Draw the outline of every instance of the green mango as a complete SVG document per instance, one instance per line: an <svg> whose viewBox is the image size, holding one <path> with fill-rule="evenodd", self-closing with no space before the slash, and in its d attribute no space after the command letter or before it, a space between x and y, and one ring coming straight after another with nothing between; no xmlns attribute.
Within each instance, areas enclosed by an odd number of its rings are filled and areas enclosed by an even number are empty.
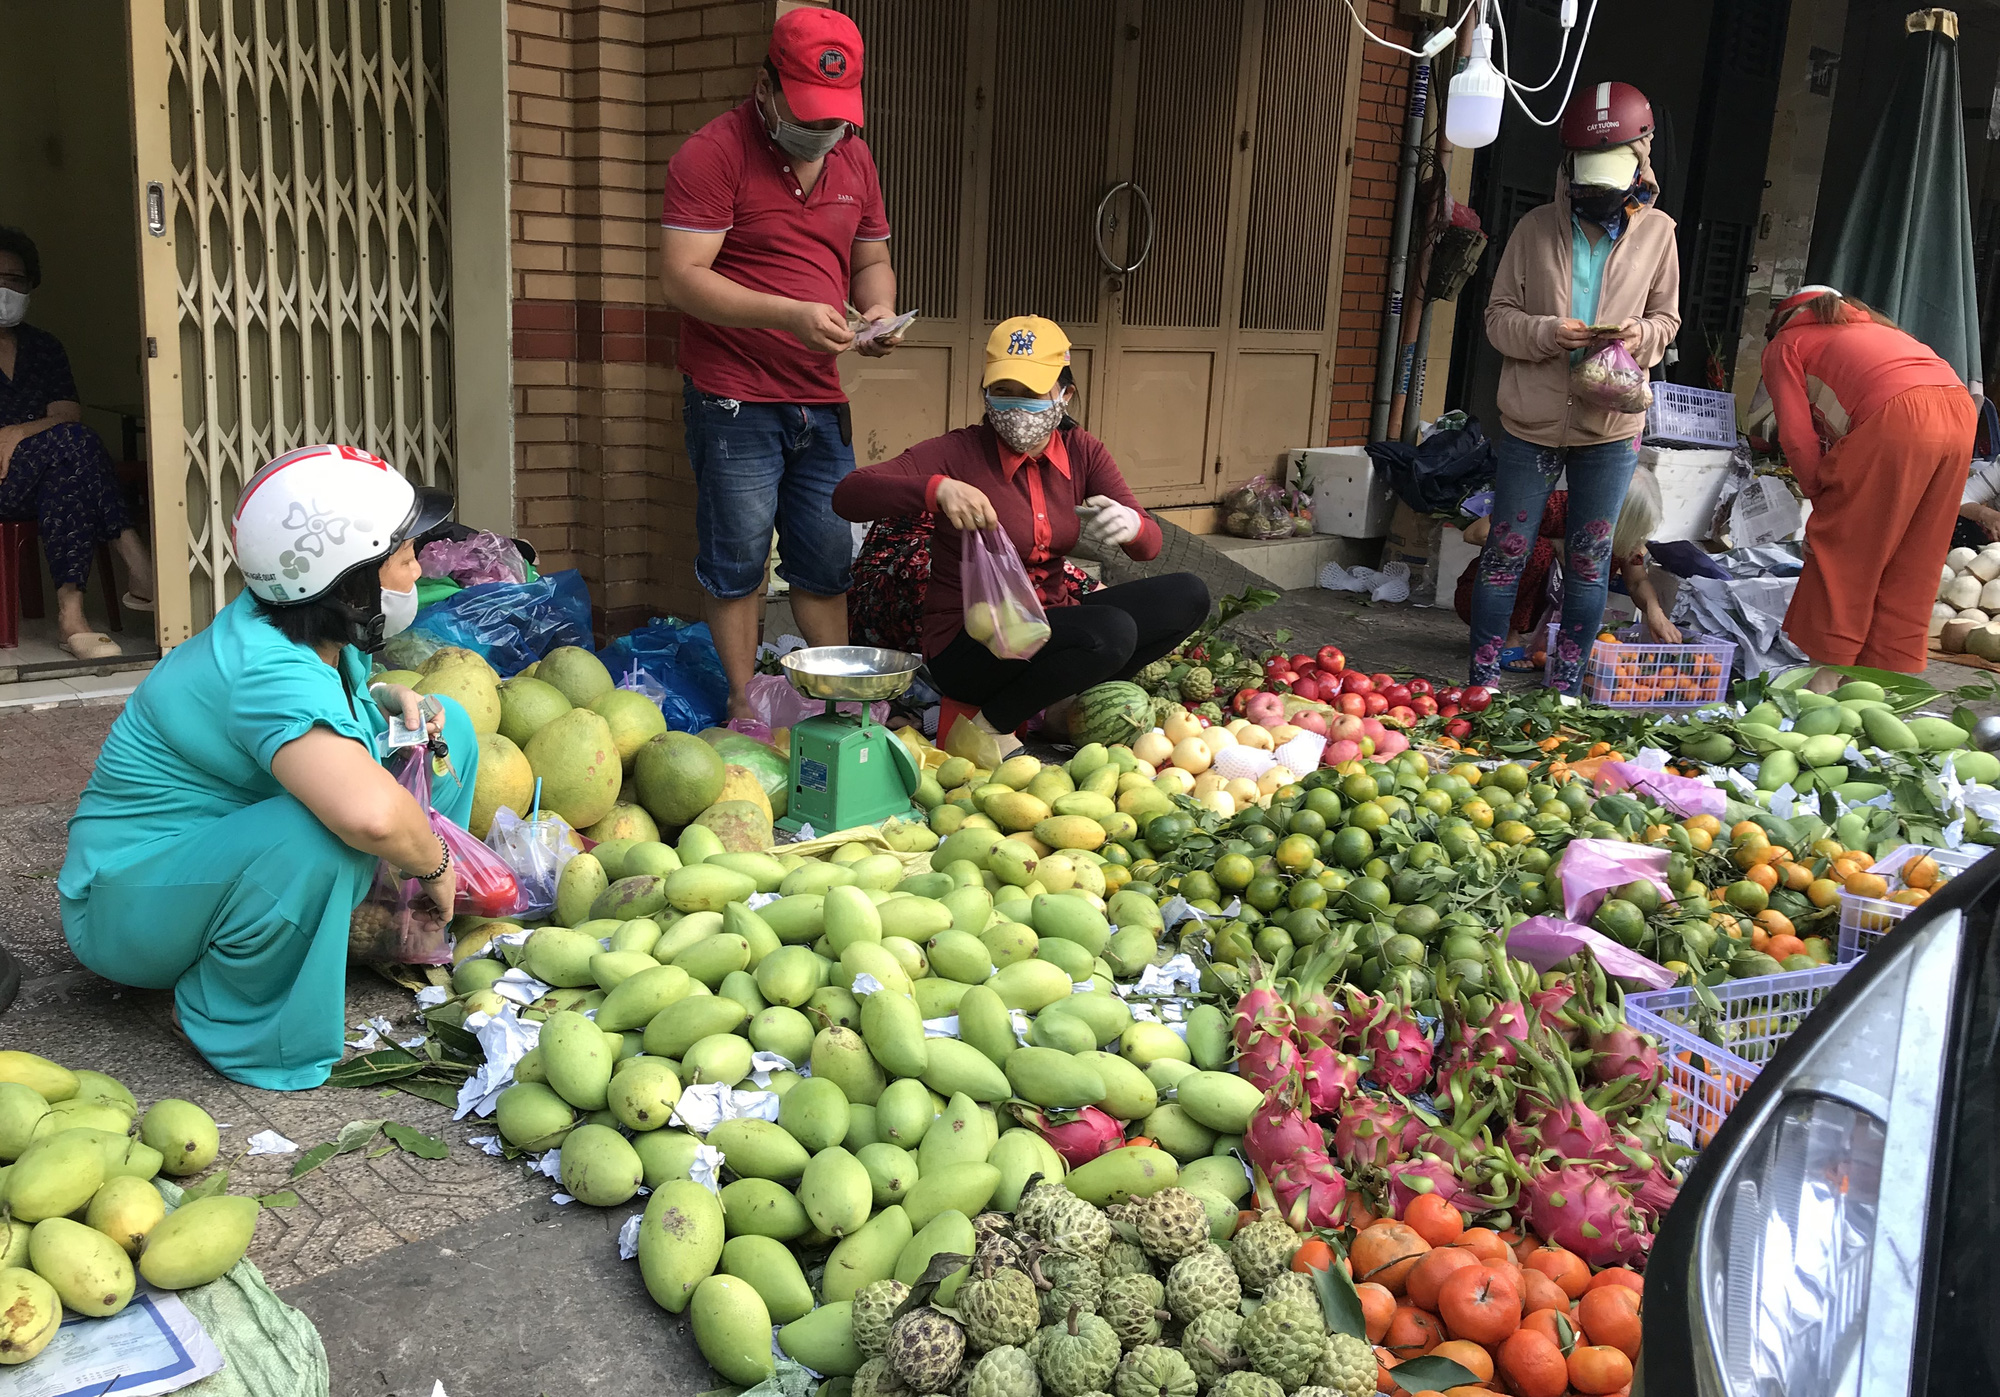
<svg viewBox="0 0 2000 1397"><path fill-rule="evenodd" d="M911 978L893 952L880 943L860 941L850 944L841 955L833 975L833 983L851 992L860 976L869 975L882 989L907 997L912 994Z"/></svg>
<svg viewBox="0 0 2000 1397"><path fill-rule="evenodd" d="M1961 781L1991 785L2000 784L2000 756L1981 750L1964 750L1953 753L1947 760Z"/></svg>
<svg viewBox="0 0 2000 1397"><path fill-rule="evenodd" d="M900 1203L912 1224L920 1233L932 1220L947 1212L955 1212L968 1218L984 1210L997 1190L1001 1171L994 1165L981 1161L950 1165L934 1173L921 1173Z"/></svg>
<svg viewBox="0 0 2000 1397"><path fill-rule="evenodd" d="M65 1217L52 1217L35 1224L29 1242L30 1264L33 1270L54 1287L65 1308L87 1316L104 1317L119 1313L130 1301L137 1283L130 1257L120 1244L101 1231Z"/></svg>
<svg viewBox="0 0 2000 1397"><path fill-rule="evenodd" d="M854 881L854 873L845 865L815 861L808 861L787 873L778 890L784 898L799 894L824 895L836 886L851 886Z"/></svg>
<svg viewBox="0 0 2000 1397"><path fill-rule="evenodd" d="M1907 721L1906 726L1926 752L1943 753L1965 747L1971 738L1967 730L1943 718L1920 716Z"/></svg>
<svg viewBox="0 0 2000 1397"><path fill-rule="evenodd" d="M815 993L826 985L831 968L829 963L806 945L792 944L782 946L765 957L758 965L754 973L759 990L768 1003L794 1008L807 1004Z"/></svg>
<svg viewBox="0 0 2000 1397"><path fill-rule="evenodd" d="M1093 1050L1077 1054L1077 1061L1097 1072L1104 1084L1104 1094L1094 1104L1116 1119L1123 1121L1137 1120L1149 1114L1158 1104L1158 1091L1142 1070L1115 1054Z"/></svg>
<svg viewBox="0 0 2000 1397"><path fill-rule="evenodd" d="M1233 1050L1228 1019L1220 1008L1212 1004L1200 1004L1189 1013L1186 1020L1187 1042L1193 1063L1204 1071L1217 1071L1229 1061Z"/></svg>
<svg viewBox="0 0 2000 1397"><path fill-rule="evenodd" d="M610 881L603 867L593 854L581 853L570 858L564 863L558 879L554 917L560 927L571 927L589 918L590 910L599 896L608 889Z"/></svg>
<svg viewBox="0 0 2000 1397"><path fill-rule="evenodd" d="M709 994L690 996L663 1009L646 1024L643 1037L644 1052L652 1056L679 1060L695 1042L712 1035L733 1032L750 1017L744 1006L733 1000Z"/></svg>
<svg viewBox="0 0 2000 1397"><path fill-rule="evenodd" d="M1846 682L1833 691L1832 698L1836 701L1841 702L1853 700L1869 700L1880 702L1887 701L1887 691L1880 685L1872 681L1855 679Z"/></svg>
<svg viewBox="0 0 2000 1397"><path fill-rule="evenodd" d="M1144 1146L1126 1146L1105 1153L1069 1173L1063 1181L1073 1194L1100 1207L1148 1196L1175 1185L1179 1169L1173 1156L1161 1149Z"/></svg>
<svg viewBox="0 0 2000 1397"><path fill-rule="evenodd" d="M961 1092L979 1102L1005 1101L1011 1093L1008 1075L977 1048L958 1039L938 1038L928 1040L927 1064L921 1080L933 1090L948 1097Z"/></svg>
<svg viewBox="0 0 2000 1397"><path fill-rule="evenodd" d="M1838 703L1803 710L1794 723L1793 731L1801 733L1809 738L1837 733L1839 729L1840 715Z"/></svg>
<svg viewBox="0 0 2000 1397"><path fill-rule="evenodd" d="M702 912L682 916L668 924L661 937L650 952L661 964L670 964L685 951L708 937L722 931L723 919L721 912Z"/></svg>
<svg viewBox="0 0 2000 1397"><path fill-rule="evenodd" d="M1048 1005L1037 1016L1037 1022L1051 1016L1078 1018L1089 1026L1092 1040L1089 1046L1093 1047L1114 1042L1133 1021L1131 1011L1123 999L1107 990L1073 993Z"/></svg>
<svg viewBox="0 0 2000 1397"><path fill-rule="evenodd" d="M1251 1192L1252 1182L1241 1160L1232 1155L1214 1155L1181 1164L1178 1185L1191 1191L1205 1189L1239 1204Z"/></svg>
<svg viewBox="0 0 2000 1397"><path fill-rule="evenodd" d="M748 875L716 865L696 862L666 875L664 894L666 903L679 912L720 911L730 903L743 901L757 891L755 880ZM705 829L701 826L688 826L689 830Z"/></svg>
<svg viewBox="0 0 2000 1397"><path fill-rule="evenodd" d="M690 1046L682 1056L682 1066L690 1084L719 1084L733 1087L748 1077L752 1069L752 1050L747 1040L734 1033L713 1034Z"/></svg>
<svg viewBox="0 0 2000 1397"><path fill-rule="evenodd" d="M907 1285L914 1285L925 1273L934 1257L946 1254L962 1255L969 1260L976 1247L976 1237L968 1216L956 1210L948 1210L938 1214L924 1227L918 1229L899 1255L893 1277ZM967 1272L969 1267L951 1273L939 1287L933 1303L948 1305Z"/></svg>
<svg viewBox="0 0 2000 1397"><path fill-rule="evenodd" d="M1036 1131L1016 1126L1001 1134L989 1153L987 1161L1000 1171L1000 1181L988 1206L1009 1213L1016 1210L1021 1195L1030 1179L1037 1175L1052 1180L1061 1178L1066 1168L1061 1156Z"/></svg>
<svg viewBox="0 0 2000 1397"><path fill-rule="evenodd" d="M917 1147L937 1116L936 1097L919 1079L902 1079L890 1083L876 1103L877 1129L888 1142L906 1149Z"/></svg>
<svg viewBox="0 0 2000 1397"><path fill-rule="evenodd" d="M699 1286L710 1279L723 1251L725 1230L722 1203L707 1187L691 1180L670 1179L655 1187L642 1218L638 1243L638 1259L643 1282L653 1300L673 1315L686 1311Z"/></svg>
<svg viewBox="0 0 2000 1397"><path fill-rule="evenodd" d="M1030 959L1002 966L987 983L999 995L1005 1006L1033 1013L1071 995L1075 983L1071 975L1060 967L1042 959Z"/></svg>
<svg viewBox="0 0 2000 1397"><path fill-rule="evenodd" d="M745 1177L722 1187L719 1199L728 1235L759 1235L790 1242L811 1232L813 1224L793 1191L773 1180Z"/></svg>
<svg viewBox="0 0 2000 1397"><path fill-rule="evenodd" d="M518 1150L539 1151L559 1145L576 1123L574 1108L545 1083L518 1081L503 1090L497 1100L495 1118L497 1127L503 1139Z"/></svg>
<svg viewBox="0 0 2000 1397"><path fill-rule="evenodd" d="M681 1084L676 1073L666 1061L651 1057L636 1057L617 1064L606 1091L608 1108L623 1126L635 1132L649 1132L666 1127L681 1093Z"/></svg>
<svg viewBox="0 0 2000 1397"><path fill-rule="evenodd" d="M138 1261L138 1271L152 1286L173 1290L191 1288L215 1281L244 1257L261 1208L255 1198L237 1195L213 1195L183 1203L153 1228Z"/></svg>
<svg viewBox="0 0 2000 1397"><path fill-rule="evenodd" d="M834 1146L816 1153L805 1166L797 1194L809 1217L820 1232L832 1237L841 1237L857 1230L868 1220L872 1210L872 1183L865 1168L844 1147Z"/></svg>
<svg viewBox="0 0 2000 1397"><path fill-rule="evenodd" d="M983 984L995 970L991 953L977 935L948 927L931 935L924 945L934 974L970 985Z"/></svg>
<svg viewBox="0 0 2000 1397"><path fill-rule="evenodd" d="M886 988L864 997L861 1010L861 1034L870 1052L890 1075L901 1078L922 1078L928 1067L930 1055L922 1017L913 1000L906 994Z"/></svg>
<svg viewBox="0 0 2000 1397"><path fill-rule="evenodd" d="M1214 1148L1219 1137L1216 1132L1198 1122L1177 1102L1163 1102L1143 1118L1139 1132L1180 1161L1188 1161L1207 1157Z"/></svg>
<svg viewBox="0 0 2000 1397"><path fill-rule="evenodd" d="M757 893L771 893L779 888L787 871L778 858L768 854L754 851L717 853L703 861L707 864L751 877Z"/></svg>
<svg viewBox="0 0 2000 1397"><path fill-rule="evenodd" d="M1795 783L1799 775L1799 760L1788 751L1780 750L1769 753L1763 758L1756 782L1757 789L1764 791L1776 791L1785 785Z"/></svg>
<svg viewBox="0 0 2000 1397"><path fill-rule="evenodd" d="M1216 1071L1199 1071L1182 1079L1176 1086L1176 1101L1187 1114L1198 1123L1221 1134L1241 1134L1246 1130L1263 1093L1239 1075Z"/></svg>
<svg viewBox="0 0 2000 1397"><path fill-rule="evenodd" d="M1157 938L1152 930L1142 926L1122 928L1114 932L1101 957L1116 976L1122 979L1134 978L1149 964L1157 949Z"/></svg>
<svg viewBox="0 0 2000 1397"><path fill-rule="evenodd" d="M664 876L683 866L678 853L671 847L657 840L634 842L625 853L620 870L621 877L644 874Z"/></svg>
<svg viewBox="0 0 2000 1397"><path fill-rule="evenodd" d="M653 917L666 907L665 878L651 873L619 878L611 883L593 899L590 908L590 918L622 921Z"/></svg>
<svg viewBox="0 0 2000 1397"><path fill-rule="evenodd" d="M647 1188L655 1189L668 1180L691 1178L692 1164L701 1141L684 1131L670 1128L638 1134L632 1141L635 1151L640 1157L643 1172L642 1181Z"/></svg>
<svg viewBox="0 0 2000 1397"><path fill-rule="evenodd" d="M1067 1052L1045 1047L1029 1046L1019 1048L1009 1056L1004 1071L1006 1081L1012 1085L1016 1096L1046 1108L1075 1108L1096 1103L1104 1097L1106 1088L1102 1076L1089 1064Z"/></svg>
<svg viewBox="0 0 2000 1397"><path fill-rule="evenodd" d="M747 1280L762 1298L774 1324L788 1324L812 1311L814 1302L811 1289L792 1251L779 1240L745 1233L725 1241L719 1264L719 1272Z"/></svg>
<svg viewBox="0 0 2000 1397"><path fill-rule="evenodd" d="M1800 765L1807 767L1827 767L1839 763L1848 746L1847 738L1843 735L1816 735L1808 738L1798 756Z"/></svg>
<svg viewBox="0 0 2000 1397"><path fill-rule="evenodd" d="M684 828L675 845L675 852L683 868L690 868L729 851L717 833L708 827L697 823L691 823Z"/></svg>
<svg viewBox="0 0 2000 1397"><path fill-rule="evenodd" d="M810 1078L802 1081L785 1094L780 1104L778 1124L801 1148L800 1171L807 1155L843 1142L850 1126L850 1106L837 1084L826 1079ZM767 1174L773 1178L796 1177L796 1171L791 1174Z"/></svg>
<svg viewBox="0 0 2000 1397"><path fill-rule="evenodd" d="M721 1122L707 1135L707 1144L723 1153L728 1168L738 1176L783 1181L801 1178L812 1156L782 1125L755 1118L738 1118Z"/></svg>
<svg viewBox="0 0 2000 1397"><path fill-rule="evenodd" d="M771 1377L776 1367L771 1344L771 1317L760 1293L747 1281L734 1276L711 1274L696 1286L689 1309L696 1345L711 1367L727 1381L748 1388Z"/></svg>
<svg viewBox="0 0 2000 1397"><path fill-rule="evenodd" d="M750 964L752 957L749 941L738 933L717 932L702 939L673 958L673 964L713 992L729 974L743 970Z"/></svg>
<svg viewBox="0 0 2000 1397"><path fill-rule="evenodd" d="M828 1027L820 1031L814 1040L810 1062L813 1077L834 1081L850 1103L875 1106L886 1085L886 1078L859 1033L843 1027Z"/></svg>
<svg viewBox="0 0 2000 1397"><path fill-rule="evenodd" d="M918 1146L919 1171L927 1175L959 1163L984 1161L992 1151L998 1138L994 1120L971 1096L961 1092L952 1096L943 1110L925 1132Z"/></svg>
<svg viewBox="0 0 2000 1397"><path fill-rule="evenodd" d="M1004 1066L1006 1059L1018 1046L1009 1008L994 989L985 984L971 987L960 1000L957 1011L960 1041L972 1045L997 1066Z"/></svg>
<svg viewBox="0 0 2000 1397"><path fill-rule="evenodd" d="M1110 924L1104 915L1081 896L1045 893L1034 897L1031 907L1030 922L1039 937L1060 939L1081 945L1093 959L1102 954L1111 938Z"/></svg>
<svg viewBox="0 0 2000 1397"><path fill-rule="evenodd" d="M824 934L834 954L838 956L850 946L859 942L880 943L883 933L881 918L867 892L857 885L830 887L825 894L824 909Z"/></svg>
<svg viewBox="0 0 2000 1397"><path fill-rule="evenodd" d="M766 956L780 949L783 943L758 913L742 903L731 903L723 909L724 934L740 936L750 948L748 968L754 970Z"/></svg>
<svg viewBox="0 0 2000 1397"><path fill-rule="evenodd" d="M979 938L990 954L996 967L1006 967L1036 956L1040 940L1028 925L1014 921L1003 919L996 921L980 934Z"/></svg>
<svg viewBox="0 0 2000 1397"><path fill-rule="evenodd" d="M781 897L777 902L767 904L759 911L765 922L786 945L808 945L822 936L824 931L824 896L818 892Z"/></svg>
<svg viewBox="0 0 2000 1397"><path fill-rule="evenodd" d="M831 1304L851 1300L863 1286L893 1277L898 1259L915 1233L902 1207L892 1203L881 1208L864 1226L840 1240L827 1257L821 1281L822 1298Z"/></svg>
<svg viewBox="0 0 2000 1397"><path fill-rule="evenodd" d="M188 1176L199 1172L213 1162L219 1151L219 1137L217 1125L207 1112L192 1102L165 1097L154 1103L139 1123L139 1138L162 1154L164 1172L177 1176ZM36 1219L27 1217L16 1207L15 1214L30 1222Z"/></svg>
<svg viewBox="0 0 2000 1397"><path fill-rule="evenodd" d="M840 1143L851 1152L857 1153L868 1145L886 1142L879 1128L879 1106L850 1102L849 1109L849 1131Z"/></svg>
<svg viewBox="0 0 2000 1397"><path fill-rule="evenodd" d="M874 1204L878 1209L900 1202L922 1176L914 1154L894 1144L879 1142L861 1147L855 1154L870 1176Z"/></svg>
<svg viewBox="0 0 2000 1397"><path fill-rule="evenodd" d="M1029 1043L1039 1049L1056 1050L1066 1055L1092 1051L1096 1046L1096 1037L1087 1023L1079 1016L1055 1013L1056 1006L1052 1006L1035 1017L1030 1026Z"/></svg>
<svg viewBox="0 0 2000 1397"><path fill-rule="evenodd" d="M974 986L958 981L932 976L916 980L912 986L913 997L922 1018L926 1021L955 1015L965 993Z"/></svg>
<svg viewBox="0 0 2000 1397"><path fill-rule="evenodd" d="M1191 1063L1192 1057L1188 1044L1163 1023L1136 1020L1120 1037L1120 1055L1144 1069L1160 1059L1169 1058Z"/></svg>
<svg viewBox="0 0 2000 1397"><path fill-rule="evenodd" d="M589 1206L616 1207L632 1198L643 1181L643 1167L635 1150L618 1131L599 1124L585 1124L573 1130L561 1145L560 1180L565 1191Z"/></svg>
<svg viewBox="0 0 2000 1397"><path fill-rule="evenodd" d="M1884 751L1903 752L1919 750L1921 745L1915 733L1899 718L1885 709L1870 708L1863 711L1863 729L1870 743Z"/></svg>
<svg viewBox="0 0 2000 1397"><path fill-rule="evenodd" d="M1783 721L1784 715L1774 702L1764 701L1752 707L1738 724L1739 728L1745 723L1757 724L1774 729Z"/></svg>
<svg viewBox="0 0 2000 1397"><path fill-rule="evenodd" d="M785 1354L813 1371L834 1377L849 1376L857 1372L865 1360L854 1339L851 1302L838 1301L826 1304L813 1312L784 1325L777 1331L776 1342Z"/></svg>
<svg viewBox="0 0 2000 1397"><path fill-rule="evenodd" d="M91 1200L85 1218L86 1224L111 1239L131 1257L139 1256L148 1235L166 1215L164 1198L150 1181L127 1176L108 1178ZM10 1222L10 1236L0 1260L0 1267L29 1264L15 1258L16 1243L24 1244L29 1232L25 1224Z"/></svg>
<svg viewBox="0 0 2000 1397"><path fill-rule="evenodd" d="M605 1041L604 1032L581 1013L564 1011L552 1014L544 1024L538 1041L548 1085L570 1105L585 1112L605 1109L615 1055Z"/></svg>

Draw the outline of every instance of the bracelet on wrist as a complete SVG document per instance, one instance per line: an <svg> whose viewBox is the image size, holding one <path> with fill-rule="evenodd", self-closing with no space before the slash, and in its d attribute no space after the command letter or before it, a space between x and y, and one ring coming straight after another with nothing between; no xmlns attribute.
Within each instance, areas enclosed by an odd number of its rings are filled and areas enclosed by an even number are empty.
<svg viewBox="0 0 2000 1397"><path fill-rule="evenodd" d="M439 843L441 858L435 870L427 874L411 873L406 875L420 882L430 882L442 877L452 864L452 856L449 848L440 836Z"/></svg>

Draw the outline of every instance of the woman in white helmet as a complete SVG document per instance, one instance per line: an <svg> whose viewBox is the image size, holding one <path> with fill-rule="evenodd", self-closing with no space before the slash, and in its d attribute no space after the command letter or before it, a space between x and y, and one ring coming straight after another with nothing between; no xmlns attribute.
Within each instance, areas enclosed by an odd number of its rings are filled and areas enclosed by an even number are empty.
<svg viewBox="0 0 2000 1397"><path fill-rule="evenodd" d="M422 722L419 695L401 686L368 686L369 657L415 613L416 539L450 515L448 495L414 487L384 461L347 446L308 446L272 461L246 484L232 519L230 543L246 587L204 630L166 655L142 682L111 729L73 819L59 887L66 938L85 966L121 984L174 991L176 1020L193 1045L225 1076L261 1088L285 1090L319 1086L342 1052L349 918L369 889L378 858L418 879L440 909L453 905L456 873L426 814L382 764L389 715ZM477 766L477 742L465 712L448 698L429 724L449 745L448 764L433 758L433 804L460 825L468 816Z"/></svg>

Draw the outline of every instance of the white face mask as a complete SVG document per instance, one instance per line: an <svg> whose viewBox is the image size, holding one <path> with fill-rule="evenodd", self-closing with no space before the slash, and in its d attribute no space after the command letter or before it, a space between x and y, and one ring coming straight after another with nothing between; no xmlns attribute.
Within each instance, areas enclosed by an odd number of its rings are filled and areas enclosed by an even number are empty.
<svg viewBox="0 0 2000 1397"><path fill-rule="evenodd" d="M27 312L30 298L28 293L8 288L0 288L0 328L11 328L22 323Z"/></svg>
<svg viewBox="0 0 2000 1397"><path fill-rule="evenodd" d="M381 592L381 603L384 619L384 638L392 637L408 629L413 622L418 609L417 593L414 588L403 591L394 591L384 588Z"/></svg>

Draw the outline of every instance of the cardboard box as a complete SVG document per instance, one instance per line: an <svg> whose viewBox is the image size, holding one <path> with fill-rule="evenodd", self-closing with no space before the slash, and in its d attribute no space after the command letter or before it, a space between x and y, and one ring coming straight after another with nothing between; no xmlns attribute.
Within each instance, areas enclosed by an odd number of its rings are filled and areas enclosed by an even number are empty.
<svg viewBox="0 0 2000 1397"><path fill-rule="evenodd" d="M1429 514L1420 514L1399 499L1395 505L1383 556L1384 569L1394 562L1406 563L1410 571L1410 601L1417 605L1433 605L1438 591L1441 538L1446 522ZM1445 601L1449 604L1451 594L1447 591Z"/></svg>
<svg viewBox="0 0 2000 1397"><path fill-rule="evenodd" d="M1679 540L1706 541L1712 533L1711 523L1727 477L1731 453L1725 450L1680 449L1645 445L1639 452L1640 463L1651 466L1660 484L1663 508L1661 521L1651 537L1662 542Z"/></svg>
<svg viewBox="0 0 2000 1397"><path fill-rule="evenodd" d="M1315 533L1369 540L1387 535L1396 501L1382 473L1361 447L1299 448L1287 454L1288 470L1295 476L1302 470L1313 501Z"/></svg>

